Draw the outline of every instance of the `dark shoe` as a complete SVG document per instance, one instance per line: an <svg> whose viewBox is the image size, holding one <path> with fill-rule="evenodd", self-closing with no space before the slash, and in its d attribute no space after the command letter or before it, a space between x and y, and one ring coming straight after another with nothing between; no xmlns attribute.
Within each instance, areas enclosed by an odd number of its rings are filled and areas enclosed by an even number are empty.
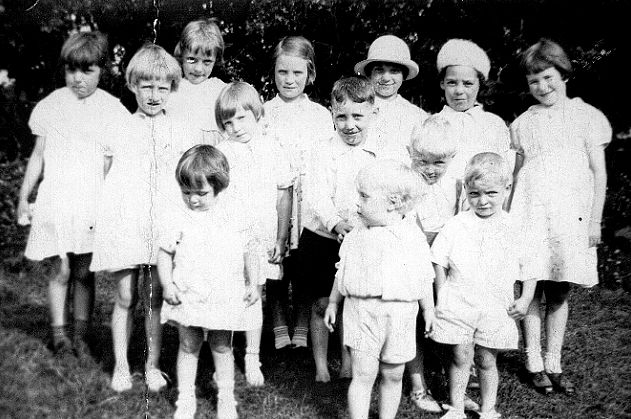
<svg viewBox="0 0 631 419"><path fill-rule="evenodd" d="M554 389L559 392L563 393L567 395L571 395L575 394L575 388L574 384L567 379L562 373L546 373L550 380Z"/></svg>
<svg viewBox="0 0 631 419"><path fill-rule="evenodd" d="M57 356L62 356L69 355L73 354L73 346L71 340L67 336L63 336L53 340L51 345L53 353Z"/></svg>
<svg viewBox="0 0 631 419"><path fill-rule="evenodd" d="M553 389L553 384L548 376L544 371L537 372L528 372L531 384L535 387L535 389L543 394L550 394Z"/></svg>
<svg viewBox="0 0 631 419"><path fill-rule="evenodd" d="M80 359L86 359L91 358L91 352L87 342L80 337L73 337L73 347L75 356Z"/></svg>

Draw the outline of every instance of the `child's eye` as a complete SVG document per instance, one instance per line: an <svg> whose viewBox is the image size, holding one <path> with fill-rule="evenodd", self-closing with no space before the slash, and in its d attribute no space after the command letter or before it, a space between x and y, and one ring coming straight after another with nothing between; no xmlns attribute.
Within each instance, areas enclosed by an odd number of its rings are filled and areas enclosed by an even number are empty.
<svg viewBox="0 0 631 419"><path fill-rule="evenodd" d="M201 197L205 196L209 193L205 191L198 191L196 194Z"/></svg>
<svg viewBox="0 0 631 419"><path fill-rule="evenodd" d="M210 66L214 64L214 60L204 60L203 62L205 66Z"/></svg>
<svg viewBox="0 0 631 419"><path fill-rule="evenodd" d="M456 86L456 82L454 81L448 81L447 80L446 85L454 87L452 86Z"/></svg>
<svg viewBox="0 0 631 419"><path fill-rule="evenodd" d="M186 57L186 62L189 64L195 64L197 61L197 59L193 57Z"/></svg>
<svg viewBox="0 0 631 419"><path fill-rule="evenodd" d="M472 87L475 83L470 81L468 81L463 84L467 87Z"/></svg>

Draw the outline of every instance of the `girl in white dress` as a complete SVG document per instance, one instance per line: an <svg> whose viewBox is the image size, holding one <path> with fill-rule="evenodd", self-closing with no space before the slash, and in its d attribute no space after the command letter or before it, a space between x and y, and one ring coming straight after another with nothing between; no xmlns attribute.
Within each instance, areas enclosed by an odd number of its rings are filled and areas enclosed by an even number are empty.
<svg viewBox="0 0 631 419"><path fill-rule="evenodd" d="M268 280L279 280L281 273L281 263L285 255L289 228L289 222L292 205L292 192L293 180L289 162L275 138L263 135L262 128L264 109L257 91L250 85L244 82L235 82L226 86L218 98L216 108L217 125L225 132L227 139L216 146L226 155L231 169L231 183L225 194L233 213L243 217L244 225L256 239L260 246L260 263L263 269L261 288ZM264 378L260 370L259 354L262 330L260 326L254 325L246 331L245 375L249 385L264 385Z"/></svg>
<svg viewBox="0 0 631 419"><path fill-rule="evenodd" d="M118 392L129 390L132 386L127 354L132 323L132 310L137 299L137 283L141 269L146 272L142 288L146 295L145 328L148 349L145 364L145 379L150 391L157 391L167 384L159 368L161 341L160 307L162 303L161 290L156 267L158 220L163 212L174 212L181 208L177 185L173 176L176 163L183 152L192 146L192 136L186 134L186 130L164 110L171 91L176 90L181 77L178 62L162 48L153 44L145 44L131 59L126 72L127 86L135 94L138 107L137 112L127 120L128 132L112 150L112 168L107 175L97 223L94 257L90 269L110 271L117 284L117 293L112 316L112 333L115 363L111 384L111 388Z"/></svg>
<svg viewBox="0 0 631 419"><path fill-rule="evenodd" d="M246 330L254 325L262 326L261 304L258 286L258 256L231 214L226 210L222 192L230 183L229 165L223 153L210 145L197 145L186 152L177 164L176 175L186 209L169 218L160 237L158 267L166 301L162 314L162 322L173 322L178 328L180 342L177 361L178 396L174 418L193 418L196 410L195 383L199 354L204 337L204 331L209 331L210 346L216 371L214 375L218 390L217 417L221 419L237 418L234 394L234 363L232 349L232 330Z"/></svg>
<svg viewBox="0 0 631 419"><path fill-rule="evenodd" d="M168 110L179 117L184 118L193 130L193 134L198 138L197 143L216 145L222 138L215 121L214 112L216 99L226 83L216 77L210 77L217 63L221 64L223 59L224 41L220 30L215 19L203 19L189 22L183 30L180 39L175 48L174 55L182 66L183 78L177 90L169 101Z"/></svg>
<svg viewBox="0 0 631 419"><path fill-rule="evenodd" d="M106 66L108 49L107 38L97 31L73 34L62 46L61 61L64 66L66 87L57 89L37 104L30 117L29 126L37 137L35 147L29 160L20 193L17 214L20 225L32 223L25 253L26 258L34 260L57 257L60 266L58 272L49 282L49 303L52 331L52 348L57 353L69 352L74 347L78 354L87 350L84 340L94 303L94 276L88 269L92 257L97 201L102 189L105 165L112 140L120 135L120 130L129 114L119 100L97 87L100 77ZM73 291L74 343L68 338L66 330L66 303L69 280ZM43 174L43 178L38 190L36 211L31 212L28 199Z"/></svg>
<svg viewBox="0 0 631 419"><path fill-rule="evenodd" d="M302 36L289 36L282 39L277 45L274 52L274 76L278 94L264 105L268 136L276 140L289 158L292 172L295 179L293 187L293 203L290 222L289 251L283 261L282 279L269 281L266 286L267 300L272 317L272 324L275 340L275 348L280 349L290 345L294 347L307 347L310 310L309 300L301 277L296 255L299 237L302 230L302 215L303 179L307 170L307 162L313 150L320 141L329 139L333 134L333 124L330 112L321 105L311 101L304 91L306 87L314 82L316 75L314 50L312 44ZM292 286L292 296L294 312L293 336L290 340L286 314L288 310L288 294L290 282Z"/></svg>
<svg viewBox="0 0 631 419"><path fill-rule="evenodd" d="M569 394L574 393L574 385L562 374L561 353L568 315L568 294L571 282L587 288L598 284L596 247L601 239L601 223L607 180L604 149L611 140L612 128L602 112L578 98L567 98L566 84L572 69L571 63L561 46L544 38L523 53L522 62L531 95L539 101L516 119L511 126L512 146L517 153L512 211L520 219L524 229L535 237L545 237L544 241L539 240L541 258L546 274L538 286L524 323L524 331L527 359L526 367L534 386L545 393L555 390ZM546 353L541 357L541 325L543 321L546 333ZM546 314L540 315L540 304L544 295L546 303Z"/></svg>

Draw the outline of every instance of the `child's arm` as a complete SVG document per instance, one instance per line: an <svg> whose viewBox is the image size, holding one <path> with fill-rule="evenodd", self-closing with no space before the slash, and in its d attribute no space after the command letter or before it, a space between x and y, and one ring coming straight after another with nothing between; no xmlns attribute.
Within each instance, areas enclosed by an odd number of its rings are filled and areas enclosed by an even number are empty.
<svg viewBox="0 0 631 419"><path fill-rule="evenodd" d="M435 308L433 294L433 286L427 286L423 295L419 302L423 313L423 317L425 322L425 336L429 335L433 329L433 324L435 317Z"/></svg>
<svg viewBox="0 0 631 419"><path fill-rule="evenodd" d="M447 279L447 269L435 263L433 263L435 274L435 283L436 293L438 294L442 286L443 286Z"/></svg>
<svg viewBox="0 0 631 419"><path fill-rule="evenodd" d="M526 314L533 298L537 282L536 280L530 280L522 282L521 296L509 307L508 312L509 316L516 320L522 320Z"/></svg>
<svg viewBox="0 0 631 419"><path fill-rule="evenodd" d="M281 263L285 253L289 230L289 226L291 217L293 194L293 187L278 190L277 206L278 220L277 240L271 257L268 262L277 264Z"/></svg>
<svg viewBox="0 0 631 419"><path fill-rule="evenodd" d="M342 301L343 297L338 288L338 278L336 278L333 285L329 299L328 305L326 309L323 317L325 325L330 332L334 332L334 325L336 321L336 316L339 304Z"/></svg>
<svg viewBox="0 0 631 419"><path fill-rule="evenodd" d="M163 289L163 298L169 305L179 305L181 302L178 287L172 282L173 260L173 254L168 252L162 248L159 248L157 259L157 266L159 279Z"/></svg>
<svg viewBox="0 0 631 419"><path fill-rule="evenodd" d="M245 274L246 290L244 296L244 300L246 303L246 308L256 303L261 297L263 286L260 282L259 277L260 272L255 244L251 241L246 247L244 254L244 262Z"/></svg>
<svg viewBox="0 0 631 419"><path fill-rule="evenodd" d="M588 149L588 155L590 167L594 178L594 184L593 199L589 229L589 247L594 247L600 243L601 235L601 223L606 191L607 178L604 146L593 146Z"/></svg>
<svg viewBox="0 0 631 419"><path fill-rule="evenodd" d="M41 136L37 136L35 146L28 162L23 182L19 192L19 198L17 212L18 223L23 224L29 224L24 221L31 219L32 214L30 213L28 199L35 186L39 180L44 168L45 137Z"/></svg>

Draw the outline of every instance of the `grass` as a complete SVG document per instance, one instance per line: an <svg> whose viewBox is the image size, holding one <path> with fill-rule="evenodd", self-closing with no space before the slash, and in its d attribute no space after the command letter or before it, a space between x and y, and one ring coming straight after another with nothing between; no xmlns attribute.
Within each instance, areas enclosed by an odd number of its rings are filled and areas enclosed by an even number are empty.
<svg viewBox="0 0 631 419"><path fill-rule="evenodd" d="M0 341L0 418L160 418L172 416L177 393L174 381L159 394L146 394L142 378L144 351L141 308L136 310L130 357L135 376L133 391L116 394L108 387L113 365L110 323L114 285L104 276L97 277L97 296L91 335L92 358L79 360L71 356L60 358L53 356L46 347L48 336L47 281L54 271L50 262L36 264L24 260L22 255L26 232L13 224L14 202L9 197L0 203ZM629 153L623 148L610 148L608 158L610 177L605 219L604 243L599 249L601 285L591 290L573 289L570 302L570 317L564 352L564 367L578 387L578 394L571 398L560 395L541 396L525 383L522 352L510 351L499 357L500 381L498 409L505 418L579 418L600 419L631 418L631 249L628 241L615 233L628 225L631 205L631 181L628 175ZM244 340L242 335L234 336L237 367L236 392L241 418L329 418L346 417L346 392L349 381L335 381L327 385L314 383L314 364L308 351L274 352L270 328L266 325L262 347L262 360L266 383L265 387L256 389L246 387L242 371ZM216 389L211 379L213 368L208 346L203 346L197 380L198 418L215 417ZM171 327L165 326L161 365L170 377L175 377L175 362L177 351L177 332ZM24 165L13 162L1 167L0 191L3 196L14 196ZM446 385L435 370L436 362L429 361L430 386L437 397L446 402ZM438 418L439 415L421 413L403 396L399 410L398 418ZM335 353L336 342L331 342L333 376L340 368ZM374 397L371 418L377 418L376 396ZM480 395L474 391L470 393L474 399Z"/></svg>

